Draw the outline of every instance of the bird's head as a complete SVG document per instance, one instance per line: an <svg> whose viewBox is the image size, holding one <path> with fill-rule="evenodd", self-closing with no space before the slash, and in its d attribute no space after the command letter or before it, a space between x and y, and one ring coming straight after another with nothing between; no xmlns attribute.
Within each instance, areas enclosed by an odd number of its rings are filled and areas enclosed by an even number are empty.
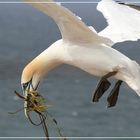
<svg viewBox="0 0 140 140"><path fill-rule="evenodd" d="M30 96L29 94L32 92L37 92L37 89L40 81L40 77L36 67L35 67L34 63L29 63L24 69L22 73L21 80L21 84L23 92L23 94L26 100L27 98L28 100L29 95ZM28 101L25 100L24 105L25 116L28 118L29 118L28 113Z"/></svg>
<svg viewBox="0 0 140 140"><path fill-rule="evenodd" d="M34 65L33 63L29 63L24 69L22 73L21 80L21 84L24 96L25 94L26 96L26 91L36 91L38 87L40 80L40 74L38 70L37 72L37 69Z"/></svg>

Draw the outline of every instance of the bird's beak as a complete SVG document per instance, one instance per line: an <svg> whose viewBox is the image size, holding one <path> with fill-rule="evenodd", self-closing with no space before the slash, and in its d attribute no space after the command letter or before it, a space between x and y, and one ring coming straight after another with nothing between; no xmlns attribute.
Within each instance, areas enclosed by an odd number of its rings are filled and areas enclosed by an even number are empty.
<svg viewBox="0 0 140 140"><path fill-rule="evenodd" d="M27 89L28 88L23 85L22 86L22 89L24 97L27 99L27 94L28 96ZM25 99L24 104L24 112L26 117L28 118L27 111L27 101Z"/></svg>
<svg viewBox="0 0 140 140"><path fill-rule="evenodd" d="M28 114L27 109L27 101L25 99L24 104L24 112L26 117L28 118L27 112ZM23 94L26 99L27 97L27 91L25 90L23 90Z"/></svg>
<svg viewBox="0 0 140 140"><path fill-rule="evenodd" d="M30 95L30 89L32 91L36 91L38 87L39 83L38 81L38 83L35 88L34 88L32 84L32 80L26 83L23 83L22 86L23 94L26 99L28 99L29 93ZM24 105L24 109L25 115L28 119L29 118L28 115L28 101L25 100Z"/></svg>

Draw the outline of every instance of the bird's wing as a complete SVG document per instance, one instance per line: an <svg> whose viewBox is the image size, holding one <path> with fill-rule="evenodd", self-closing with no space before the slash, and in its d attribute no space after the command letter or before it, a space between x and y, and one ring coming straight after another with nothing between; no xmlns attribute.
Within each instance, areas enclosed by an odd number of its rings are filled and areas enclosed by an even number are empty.
<svg viewBox="0 0 140 140"><path fill-rule="evenodd" d="M129 5L130 4L126 5L124 3L120 3L120 4L112 0L102 0L102 1L98 3L97 10L99 10L104 16L107 19L108 25L105 29L100 32L99 31L99 35L106 37L112 40L114 43L126 41L138 41L136 40L140 39L140 11L137 9L140 9L140 7L139 6Z"/></svg>
<svg viewBox="0 0 140 140"><path fill-rule="evenodd" d="M97 43L99 42L109 44L110 42L110 40L103 37L101 37L95 32L89 28L74 14L66 8L56 3L51 0L23 0L26 2L30 3L30 5L31 5L37 9L51 17L56 23L58 26L60 30L63 40L66 41L77 43L78 42L85 43L83 42L88 43L86 42L91 43L89 42ZM43 2L45 3L40 3Z"/></svg>
<svg viewBox="0 0 140 140"><path fill-rule="evenodd" d="M119 4L126 5L130 7L139 11L140 11L140 6L138 5L131 4L120 2L118 1Z"/></svg>

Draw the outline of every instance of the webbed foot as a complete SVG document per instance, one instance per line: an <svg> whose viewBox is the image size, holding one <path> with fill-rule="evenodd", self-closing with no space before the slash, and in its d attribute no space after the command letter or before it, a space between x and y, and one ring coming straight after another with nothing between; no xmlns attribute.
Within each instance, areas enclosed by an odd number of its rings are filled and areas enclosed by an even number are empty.
<svg viewBox="0 0 140 140"><path fill-rule="evenodd" d="M115 106L117 102L119 93L120 87L122 83L122 82L120 79L115 85L107 99L108 103L108 108Z"/></svg>
<svg viewBox="0 0 140 140"><path fill-rule="evenodd" d="M99 100L105 92L106 91L108 90L111 84L110 83L107 79L102 79L97 86L97 87L94 94L92 102L93 101L94 102L98 102Z"/></svg>

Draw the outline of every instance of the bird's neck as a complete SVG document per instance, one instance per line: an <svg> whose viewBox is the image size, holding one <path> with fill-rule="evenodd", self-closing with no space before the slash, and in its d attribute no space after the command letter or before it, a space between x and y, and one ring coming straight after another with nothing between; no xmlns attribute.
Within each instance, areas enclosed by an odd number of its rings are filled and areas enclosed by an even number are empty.
<svg viewBox="0 0 140 140"><path fill-rule="evenodd" d="M59 65L62 64L61 57L62 57L61 52L61 48L62 47L53 45L41 53L38 57L35 58L33 64L34 62L35 70L36 74L42 77L43 76L45 75L50 71Z"/></svg>
<svg viewBox="0 0 140 140"><path fill-rule="evenodd" d="M47 49L44 51L31 62L29 63L25 69L26 69L27 74L25 75L30 74L28 75L33 75L32 77L32 81L33 87L36 87L41 79L50 71L56 67L63 63L62 60L63 53L62 52L62 46L61 48L60 43L57 42L55 43Z"/></svg>

